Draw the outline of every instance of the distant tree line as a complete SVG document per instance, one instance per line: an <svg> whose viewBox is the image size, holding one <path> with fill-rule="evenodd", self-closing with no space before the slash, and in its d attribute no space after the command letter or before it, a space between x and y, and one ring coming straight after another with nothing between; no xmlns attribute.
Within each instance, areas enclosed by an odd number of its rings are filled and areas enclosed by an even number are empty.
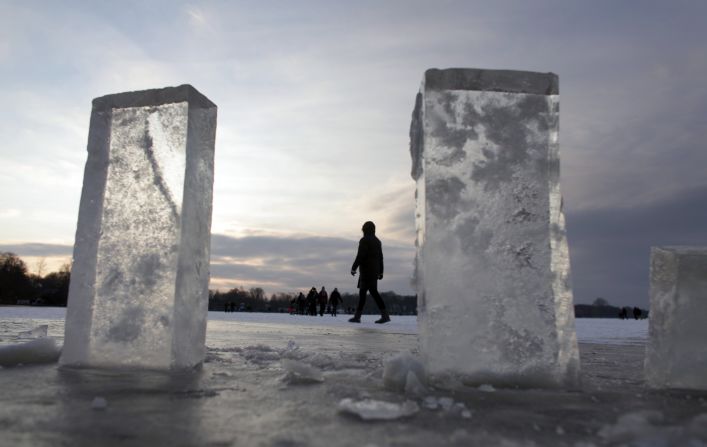
<svg viewBox="0 0 707 447"><path fill-rule="evenodd" d="M33 305L66 306L70 279L70 263L64 264L58 272L52 272L43 276L40 268L37 274L29 273L26 263L15 254L10 252L1 252L0 257L0 304L22 304ZM40 266L44 264L40 261Z"/></svg>
<svg viewBox="0 0 707 447"><path fill-rule="evenodd" d="M630 307L619 307L610 305L606 299L602 298L598 298L591 304L578 304L574 306L576 318L633 318L634 313L634 309L639 309L638 318L648 318L648 310Z"/></svg>
<svg viewBox="0 0 707 447"><path fill-rule="evenodd" d="M211 290L209 294L209 311L224 311L227 305L234 305L236 311L268 312L288 312L300 292L286 293L274 293L268 298L263 289L258 287L247 289L237 287L225 292ZM413 295L399 295L394 292L390 291L380 293L390 314L403 315L416 315L417 309L417 298ZM341 308L345 313L348 308L356 308L358 301L358 294L342 293L343 304ZM373 299L369 297L364 308L364 314L375 314L379 313ZM308 290L302 290L302 293L307 294Z"/></svg>
<svg viewBox="0 0 707 447"><path fill-rule="evenodd" d="M30 305L67 306L71 267L69 263L64 264L59 271L42 275L42 261L36 274L29 273L26 263L16 254L9 252L0 252L0 304L10 305L21 304ZM287 293L274 293L267 297L265 291L259 287L247 289L237 287L225 292L210 290L208 308L212 311L224 311L227 304L232 305L235 310L258 312L287 312L299 292ZM598 298L591 304L575 304L574 309L576 318L619 318L623 315L633 317L635 308L611 306L605 298ZM380 293L390 314L403 315L417 315L417 297L413 295L399 295L391 291ZM358 301L358 294L342 293L343 304L340 309L344 312L356 308ZM364 308L364 314L377 314L378 310L370 295ZM649 312L644 309L638 309L640 318L646 318ZM301 290L306 296L308 290Z"/></svg>

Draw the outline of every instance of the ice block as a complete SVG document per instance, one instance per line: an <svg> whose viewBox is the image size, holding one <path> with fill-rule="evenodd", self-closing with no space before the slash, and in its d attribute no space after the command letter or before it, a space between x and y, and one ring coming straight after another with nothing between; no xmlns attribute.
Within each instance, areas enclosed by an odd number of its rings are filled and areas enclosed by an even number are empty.
<svg viewBox="0 0 707 447"><path fill-rule="evenodd" d="M559 109L558 78L556 74L503 70L459 69L427 69L415 103L410 132L413 177L416 181L416 214L417 246L416 269L421 353L428 376L441 383L487 383L516 386L573 386L578 380L579 363L575 329L568 249L559 183L559 153L558 130Z"/></svg>
<svg viewBox="0 0 707 447"><path fill-rule="evenodd" d="M678 388L707 390L707 324L704 320L707 316L707 247L652 247L650 263L650 293L649 338L646 350L645 367L645 378L648 385L655 388Z"/></svg>
<svg viewBox="0 0 707 447"><path fill-rule="evenodd" d="M114 94L94 99L88 139L88 152L75 241L65 332L65 342L60 360L61 365L163 369L187 368L199 365L204 359L208 293L214 152L217 107L189 84L176 87Z"/></svg>

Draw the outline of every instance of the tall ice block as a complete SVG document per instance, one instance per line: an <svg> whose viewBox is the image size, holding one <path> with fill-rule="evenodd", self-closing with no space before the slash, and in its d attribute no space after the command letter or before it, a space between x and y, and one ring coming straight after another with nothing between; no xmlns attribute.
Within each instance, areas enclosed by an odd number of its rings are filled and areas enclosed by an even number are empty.
<svg viewBox="0 0 707 447"><path fill-rule="evenodd" d="M439 381L530 386L573 386L578 379L579 363L575 330L568 250L559 184L558 101L558 78L556 74L500 70L461 69L427 70L415 104L410 132L413 178L417 181L416 206L417 249L416 272L421 352L428 375Z"/></svg>
<svg viewBox="0 0 707 447"><path fill-rule="evenodd" d="M649 336L645 361L645 378L648 385L657 388L686 388L707 390L707 247L652 247L650 265L650 295Z"/></svg>
<svg viewBox="0 0 707 447"><path fill-rule="evenodd" d="M137 367L160 369L193 367L204 360L208 292L214 151L217 107L189 84L177 87L116 94L94 99L88 141L88 152L75 241L71 282L65 328L65 342L60 361L64 365Z"/></svg>

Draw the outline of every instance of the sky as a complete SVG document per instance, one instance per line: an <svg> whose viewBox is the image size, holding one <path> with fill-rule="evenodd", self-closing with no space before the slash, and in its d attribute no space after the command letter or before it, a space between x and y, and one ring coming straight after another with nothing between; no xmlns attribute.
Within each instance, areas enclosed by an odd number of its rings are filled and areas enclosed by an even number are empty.
<svg viewBox="0 0 707 447"><path fill-rule="evenodd" d="M48 273L71 259L84 168L91 99L113 93L189 83L218 105L210 288L263 287L268 293L302 291L314 286L353 292L356 283L349 273L363 221L374 220L385 250L386 276L378 288L413 295L411 282L414 254L414 182L410 176L409 127L415 96L425 69L459 67L557 72L560 79L561 184L567 221L575 302L590 303L599 296L616 305L647 306L650 246L707 244L707 3L696 1L411 1L191 2L169 1L74 2L0 0L0 189L0 250L18 253L33 272Z"/></svg>

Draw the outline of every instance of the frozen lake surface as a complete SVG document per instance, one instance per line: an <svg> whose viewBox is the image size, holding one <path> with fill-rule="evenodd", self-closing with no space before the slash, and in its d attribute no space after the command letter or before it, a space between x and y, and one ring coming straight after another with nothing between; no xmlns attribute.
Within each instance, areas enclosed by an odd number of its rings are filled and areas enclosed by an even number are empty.
<svg viewBox="0 0 707 447"><path fill-rule="evenodd" d="M648 320L590 319L576 319L577 338L580 343L623 344L636 345L644 344L647 338ZM219 327L219 322L231 322L288 325L315 327L352 327L347 321L350 315L341 314L335 318L328 315L321 317L314 317L284 314L286 313L209 312L209 330L207 334L207 346L212 333L211 329ZM65 314L65 308L10 306L12 307L0 307L0 321L3 321L3 326L0 330L0 343L5 342L5 332L11 342L15 330L27 330L42 324L49 324L51 335L59 340L63 339L63 321ZM395 316L392 322L384 325L377 325L372 322L379 316L373 315L364 315L360 327L390 333L417 334L417 316Z"/></svg>
<svg viewBox="0 0 707 447"><path fill-rule="evenodd" d="M362 325L347 324L348 315L316 317L275 314L210 312L207 333L208 360L199 371L177 374L152 372L61 369L54 364L0 368L0 445L137 445L290 446L567 445L571 446L612 445L707 445L707 392L650 390L643 387L643 357L648 321L579 319L577 324L582 366L582 388L574 390L501 389L485 386L450 391L428 387L413 393L392 388L383 378L391 356L417 352L416 317L394 317L392 322L383 326L372 324L377 316L364 316ZM0 345L12 345L32 336L20 334L46 324L48 336L62 343L64 308L0 307ZM364 420L383 415L391 420Z"/></svg>

